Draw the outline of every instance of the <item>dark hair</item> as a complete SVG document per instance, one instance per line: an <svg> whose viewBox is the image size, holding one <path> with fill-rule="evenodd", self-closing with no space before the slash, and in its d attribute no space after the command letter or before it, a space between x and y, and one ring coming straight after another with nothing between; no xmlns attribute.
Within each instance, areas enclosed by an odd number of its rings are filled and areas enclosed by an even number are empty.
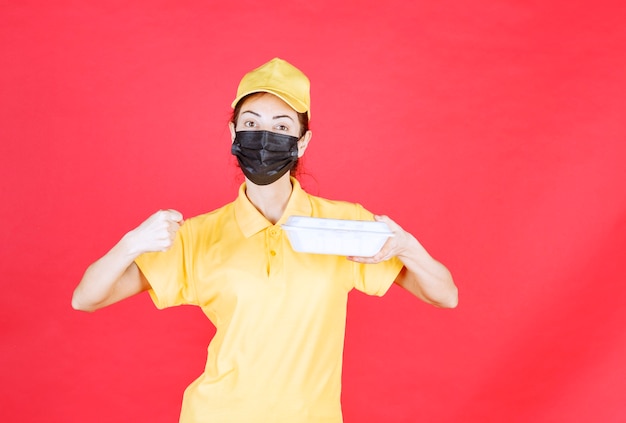
<svg viewBox="0 0 626 423"><path fill-rule="evenodd" d="M240 99L235 106L231 115L230 122L236 126L243 103L248 99L254 96L269 94L264 92L259 92L255 93L249 94ZM297 138L302 138L309 129L309 120L307 112L303 113L297 112L298 120L300 127L300 132ZM294 176L298 173L300 166L299 167L300 159L297 159L290 171L290 175Z"/></svg>

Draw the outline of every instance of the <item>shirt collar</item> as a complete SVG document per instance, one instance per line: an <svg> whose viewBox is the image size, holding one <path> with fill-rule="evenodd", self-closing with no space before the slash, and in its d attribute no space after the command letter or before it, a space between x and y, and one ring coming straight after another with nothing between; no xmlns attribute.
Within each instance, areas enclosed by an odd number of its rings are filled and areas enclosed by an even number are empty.
<svg viewBox="0 0 626 423"><path fill-rule="evenodd" d="M256 208L249 200L245 194L246 186L245 182L239 187L238 196L234 203L235 218L239 227L246 238L251 236L272 225ZM291 177L292 191L285 211L276 225L279 225L285 222L289 216L295 215L304 216L311 216L312 208L307 193L302 189L300 184L295 178Z"/></svg>

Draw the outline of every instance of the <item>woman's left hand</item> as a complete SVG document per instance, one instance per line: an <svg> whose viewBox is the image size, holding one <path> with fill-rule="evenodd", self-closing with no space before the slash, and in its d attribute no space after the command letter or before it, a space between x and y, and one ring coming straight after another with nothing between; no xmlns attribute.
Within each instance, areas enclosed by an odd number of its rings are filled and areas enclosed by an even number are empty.
<svg viewBox="0 0 626 423"><path fill-rule="evenodd" d="M439 307L452 308L456 307L458 303L458 290L448 269L429 255L425 249L413 235L404 230L396 223L387 216L375 216L375 220L385 222L394 234L386 242L378 253L371 257L357 257L351 256L347 258L355 262L369 264L375 264L396 257L403 263L404 267L394 282L424 301Z"/></svg>
<svg viewBox="0 0 626 423"><path fill-rule="evenodd" d="M409 233L403 230L400 226L387 216L383 215L375 215L374 217L376 221L385 222L394 235L390 236L378 253L370 257L365 257L351 256L347 257L349 260L361 263L374 264L387 260L395 256L401 256L408 249L411 242L416 242L415 238Z"/></svg>

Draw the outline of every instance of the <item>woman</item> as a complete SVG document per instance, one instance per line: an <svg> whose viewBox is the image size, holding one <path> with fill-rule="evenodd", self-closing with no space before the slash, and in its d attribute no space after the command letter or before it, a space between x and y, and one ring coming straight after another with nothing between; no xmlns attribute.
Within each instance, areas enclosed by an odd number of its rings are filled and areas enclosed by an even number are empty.
<svg viewBox="0 0 626 423"><path fill-rule="evenodd" d="M124 236L107 254L89 266L73 295L73 308L92 311L147 290L158 308L190 303L200 307L218 329L210 344L205 372L185 390L180 422L341 422L340 390L347 293L354 288L371 295L383 295L394 282L426 302L441 307L456 307L457 290L447 269L431 257L415 238L386 216L373 216L358 204L328 200L308 195L290 172L308 147L312 134L308 127L310 112L309 81L303 73L285 61L276 58L244 76L238 88L230 130L232 138L232 153L237 157L245 178L235 201L212 212L184 221L182 215L174 210L160 210ZM364 220L375 219L386 223L394 233L374 257L344 257L293 252L280 225L291 215Z"/></svg>

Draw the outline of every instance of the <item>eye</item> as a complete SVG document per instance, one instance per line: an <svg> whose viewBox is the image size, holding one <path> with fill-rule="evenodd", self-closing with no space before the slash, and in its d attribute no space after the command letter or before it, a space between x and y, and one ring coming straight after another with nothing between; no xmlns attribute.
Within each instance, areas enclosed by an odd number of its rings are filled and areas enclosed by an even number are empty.
<svg viewBox="0 0 626 423"><path fill-rule="evenodd" d="M248 120L246 121L244 121L243 126L248 128L252 128L255 127L255 122Z"/></svg>
<svg viewBox="0 0 626 423"><path fill-rule="evenodd" d="M276 129L280 131L287 132L289 131L289 127L285 125L281 124L279 124L275 126Z"/></svg>

